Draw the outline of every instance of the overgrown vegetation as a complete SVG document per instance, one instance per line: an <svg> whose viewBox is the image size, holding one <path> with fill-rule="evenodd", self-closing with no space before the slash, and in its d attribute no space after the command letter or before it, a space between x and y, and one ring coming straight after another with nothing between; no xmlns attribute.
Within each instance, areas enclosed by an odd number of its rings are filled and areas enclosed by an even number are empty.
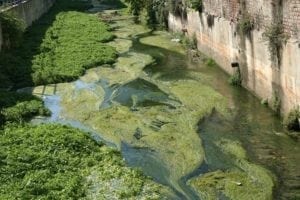
<svg viewBox="0 0 300 200"><path fill-rule="evenodd" d="M235 73L232 75L231 76L229 79L229 83L234 86L241 86L242 84L242 78L239 68L236 72L235 70Z"/></svg>
<svg viewBox="0 0 300 200"><path fill-rule="evenodd" d="M275 60L277 61L279 66L280 66L281 60L281 54L283 46L287 41L288 39L288 35L284 32L284 28L282 23L273 23L269 26L265 27L265 31L263 34L263 40L267 42L269 51L270 52L271 60Z"/></svg>
<svg viewBox="0 0 300 200"><path fill-rule="evenodd" d="M238 22L237 27L237 31L247 36L250 36L250 34L254 27L254 21L252 17L251 17L249 13L246 12Z"/></svg>
<svg viewBox="0 0 300 200"><path fill-rule="evenodd" d="M216 64L215 60L211 59L213 58L209 58L205 60L205 64L210 67L214 67L217 66L217 62Z"/></svg>
<svg viewBox="0 0 300 200"><path fill-rule="evenodd" d="M170 12L176 16L178 16L185 20L187 19L187 8L191 8L197 11L202 12L202 0L188 0L184 1L170 0L125 0L130 6L130 11L134 16L138 17L144 12L146 15L147 20L147 25L153 28L154 27L158 25L162 25L166 27L167 27L167 20L169 12Z"/></svg>
<svg viewBox="0 0 300 200"><path fill-rule="evenodd" d="M202 0L187 0L188 6L193 9L197 11L202 12L202 8L203 4L202 5Z"/></svg>
<svg viewBox="0 0 300 200"><path fill-rule="evenodd" d="M183 36L182 40L181 41L181 42L185 47L189 49L193 49L196 50L197 48L197 39L195 33L191 38L187 36Z"/></svg>
<svg viewBox="0 0 300 200"><path fill-rule="evenodd" d="M14 87L22 87L26 86L62 82L74 80L84 73L85 69L101 64L114 62L116 55L115 49L103 43L112 40L113 36L109 31L109 27L98 20L96 16L83 13L78 11L88 8L88 2L74 1L70 3L66 0L58 0L49 13L28 29L24 36L24 41L19 48L9 51L3 52L0 57L0 78L2 78L4 87L12 83Z"/></svg>
<svg viewBox="0 0 300 200"><path fill-rule="evenodd" d="M8 122L13 123L21 123L25 122L34 116L39 115L46 116L50 115L50 111L44 107L43 102L42 100L37 97L28 94L22 93L10 92L0 91L0 125L4 125L3 124Z"/></svg>
<svg viewBox="0 0 300 200"><path fill-rule="evenodd" d="M0 188L0 199L85 199L89 194L90 187L97 178L97 183L107 184L111 187L119 187L118 194L109 194L113 198L134 198L140 194L144 188L144 186L148 187L149 195L157 195L158 187L153 187L149 184L149 180L136 170L126 168L119 152L96 142L87 134L76 129L58 125L50 125L33 126L29 125L17 127L15 126L7 126L4 131L0 131L0 168L1 174L0 179L1 183ZM111 186L110 181L118 182L118 186ZM94 173L98 173L97 177L87 177ZM104 194L98 194L100 199L105 199ZM93 195L98 195L93 189ZM97 187L103 187L102 185Z"/></svg>
<svg viewBox="0 0 300 200"><path fill-rule="evenodd" d="M284 120L284 125L288 130L293 131L300 131L300 112L299 108L295 108L297 109L293 109Z"/></svg>

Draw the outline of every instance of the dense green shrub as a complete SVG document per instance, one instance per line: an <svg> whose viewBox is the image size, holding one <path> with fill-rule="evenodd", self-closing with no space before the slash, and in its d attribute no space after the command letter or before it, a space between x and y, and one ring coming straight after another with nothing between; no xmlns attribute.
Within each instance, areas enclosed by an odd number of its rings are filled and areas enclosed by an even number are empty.
<svg viewBox="0 0 300 200"><path fill-rule="evenodd" d="M133 15L138 16L139 16L142 11L146 6L148 2L153 1L151 0L125 0L125 2L127 2L130 6L130 11Z"/></svg>
<svg viewBox="0 0 300 200"><path fill-rule="evenodd" d="M50 111L44 107L43 101L37 97L34 96L29 94L12 92L6 92L0 91L0 125L5 123L6 122L15 122L20 123L24 122L37 115L46 116L50 115Z"/></svg>
<svg viewBox="0 0 300 200"><path fill-rule="evenodd" d="M54 23L47 31L44 40L40 47L41 53L35 56L32 62L33 63L32 67L33 71L32 77L35 85L74 80L84 73L85 69L99 65L114 62L116 55L115 50L111 47L102 43L113 39L113 35L108 31L109 27L102 23L96 17L84 13L74 12L63 12L57 15Z"/></svg>
<svg viewBox="0 0 300 200"><path fill-rule="evenodd" d="M138 172L125 167L124 162L119 152L96 142L87 134L82 132L77 129L59 125L48 125L34 126L28 125L19 127L13 126L7 126L4 131L0 131L0 170L1 174L0 179L0 199L84 199L87 195L89 185L96 181L100 189L105 186L100 184L109 184L113 182L124 187L118 191L116 196L119 200L122 197L134 199L142 190L146 180L149 180ZM88 180L87 177L93 173L97 173L94 179ZM104 192L110 193L108 190Z"/></svg>
<svg viewBox="0 0 300 200"><path fill-rule="evenodd" d="M90 5L86 2L76 0L71 3L67 0L57 0L52 9L43 17L36 22L25 32L23 41L20 47L10 51L2 52L0 56L0 77L1 83L0 87L6 87L10 84L17 88L27 86L68 81L76 79L84 73L85 69L106 63L113 63L117 55L115 49L103 43L113 39L113 35L109 31L109 27L99 20L96 16L87 13L79 12L77 10L84 10Z"/></svg>

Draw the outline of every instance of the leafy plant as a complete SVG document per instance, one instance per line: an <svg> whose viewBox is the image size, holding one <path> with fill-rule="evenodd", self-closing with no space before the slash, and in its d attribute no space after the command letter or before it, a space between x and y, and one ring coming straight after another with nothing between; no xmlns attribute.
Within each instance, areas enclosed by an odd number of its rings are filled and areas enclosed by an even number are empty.
<svg viewBox="0 0 300 200"><path fill-rule="evenodd" d="M113 195L118 199L125 197L131 199L136 199L147 186L147 195L154 194L156 195L160 188L157 184L155 189L149 182L151 181L138 171L130 169L126 166L119 152L100 143L95 142L88 134L76 129L65 126L50 124L47 125L34 126L30 125L20 126L14 125L6 126L4 131L0 131L0 169L1 173L0 180L0 199L86 199L90 192L101 197L95 199L106 199L102 193ZM102 191L101 187L113 183L117 182L119 190L115 191L113 187ZM99 188L100 183L100 195L93 188ZM112 192L117 194L111 194Z"/></svg>
<svg viewBox="0 0 300 200"><path fill-rule="evenodd" d="M249 13L245 13L242 17L238 22L237 26L237 30L243 34L247 36L249 36L254 27L254 21L250 15Z"/></svg>
<svg viewBox="0 0 300 200"><path fill-rule="evenodd" d="M206 59L205 64L210 67L213 67L217 66L217 63L215 62L216 61L211 58L207 58L209 59Z"/></svg>
<svg viewBox="0 0 300 200"><path fill-rule="evenodd" d="M6 122L11 122L22 123L30 119L34 116L39 115L44 116L48 116L50 115L50 111L46 108L45 108L42 100L37 97L33 96L29 94L20 93L12 92L2 92L4 91L0 92L0 114L2 117L2 123L0 123L0 125L5 123Z"/></svg>
<svg viewBox="0 0 300 200"><path fill-rule="evenodd" d="M196 35L192 35L194 36L191 38L190 38L187 36L182 35L181 43L187 48L190 49L197 49L197 40Z"/></svg>
<svg viewBox="0 0 300 200"><path fill-rule="evenodd" d="M284 31L284 28L282 23L273 23L269 26L265 27L265 31L262 36L264 41L268 42L268 48L270 52L271 60L272 60L276 59L280 66L281 58L281 51L284 43L285 44L286 43L289 37L288 36Z"/></svg>
<svg viewBox="0 0 300 200"><path fill-rule="evenodd" d="M98 19L97 16L86 13L69 10L79 10L86 9L88 4L84 2L76 0L71 3L67 0L58 0L50 11L25 32L24 36L24 40L19 48L6 52L2 52L0 56L0 78L5 81L5 86L10 83L14 83L13 87L20 87L61 82L70 81L74 80L83 74L86 69L102 64L115 62L116 52L114 48L109 46L104 43L113 39L114 37L109 31L109 27Z"/></svg>
<svg viewBox="0 0 300 200"><path fill-rule="evenodd" d="M203 3L202 0L189 0L187 1L189 6L189 7L197 11L201 12L202 10Z"/></svg>
<svg viewBox="0 0 300 200"><path fill-rule="evenodd" d="M242 79L241 75L240 70L237 70L229 79L229 83L234 86L241 86L242 84Z"/></svg>

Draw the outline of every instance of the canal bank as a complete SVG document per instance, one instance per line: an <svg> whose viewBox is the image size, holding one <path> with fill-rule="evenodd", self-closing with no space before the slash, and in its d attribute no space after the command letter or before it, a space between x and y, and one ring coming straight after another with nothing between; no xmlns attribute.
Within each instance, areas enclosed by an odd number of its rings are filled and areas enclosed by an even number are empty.
<svg viewBox="0 0 300 200"><path fill-rule="evenodd" d="M53 114L52 122L64 122L91 129L106 141L114 144L121 150L128 165L141 168L145 174L151 176L157 181L170 187L179 199L207 199L216 197L234 199L249 198L254 195L259 199L271 199L279 194L297 197L297 190L293 190L299 183L297 166L299 159L299 153L298 142L284 135L278 118L268 109L262 106L255 97L243 90L231 87L227 82L228 76L215 66L211 67L205 65L205 58L199 63L192 63L186 55L186 51L180 44L171 41L174 36L162 31L152 31L139 24L135 24L130 16L124 15L122 11L103 11L102 5L92 11L102 10L98 15L104 19L108 19L117 38L110 44L118 50L119 54L118 61L113 65L107 65L88 70L84 76L74 82L31 88L32 93L45 96L46 105L54 105ZM278 173L274 167L278 164L288 173L284 176L276 177ZM289 187L278 183L289 181L294 176L294 181ZM215 117L214 110L218 112L219 117ZM57 97L53 102L52 94ZM203 192L203 183L207 189ZM251 193L247 192L251 187ZM281 191L277 193L272 190ZM265 167L260 166L265 163ZM268 144L263 146L264 142Z"/></svg>

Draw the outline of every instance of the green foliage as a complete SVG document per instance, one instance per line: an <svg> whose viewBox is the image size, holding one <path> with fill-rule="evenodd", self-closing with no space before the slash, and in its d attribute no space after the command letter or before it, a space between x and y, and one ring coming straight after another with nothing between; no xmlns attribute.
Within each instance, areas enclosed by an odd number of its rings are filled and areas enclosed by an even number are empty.
<svg viewBox="0 0 300 200"><path fill-rule="evenodd" d="M191 49L197 49L197 41L196 36L194 36L191 38L188 37L183 35L181 42L186 48Z"/></svg>
<svg viewBox="0 0 300 200"><path fill-rule="evenodd" d="M44 107L43 101L37 97L28 94L22 93L10 92L6 92L0 91L0 115L2 119L1 121L0 119L0 125L5 123L6 122L14 122L21 123L28 120L34 116L39 115L43 116L47 116L50 115L50 111Z"/></svg>
<svg viewBox="0 0 300 200"><path fill-rule="evenodd" d="M203 7L202 0L187 0L188 6L193 9L200 12L202 11L202 5Z"/></svg>
<svg viewBox="0 0 300 200"><path fill-rule="evenodd" d="M95 180L88 181L87 177L95 172L97 174L94 178L105 185L109 184L111 180L118 182L118 178L124 178L124 183L119 182L118 184L126 185L126 190L120 190L118 197L133 198L140 193L147 178L140 173L125 167L124 162L119 152L96 142L87 134L75 129L64 126L47 124L49 125L45 125L33 126L29 125L16 127L17 126L7 126L0 134L0 170L1 174L0 179L1 183L0 188L0 199L81 199L86 197L89 187Z"/></svg>
<svg viewBox="0 0 300 200"><path fill-rule="evenodd" d="M205 64L210 67L213 67L217 66L217 63L215 62L216 61L211 58L207 58L209 59L206 59Z"/></svg>
<svg viewBox="0 0 300 200"><path fill-rule="evenodd" d="M197 49L197 39L195 33L191 38L187 36L181 32L175 32L174 34L173 32L173 37L177 39L179 39L180 43L188 49Z"/></svg>
<svg viewBox="0 0 300 200"><path fill-rule="evenodd" d="M0 13L0 20L2 31L3 47L4 49L8 49L18 47L21 43L23 34L25 30L25 25L23 21L17 18L17 17L10 13L5 12L1 12L3 13Z"/></svg>
<svg viewBox="0 0 300 200"><path fill-rule="evenodd" d="M130 4L130 11L133 15L138 16L139 16L142 11L146 6L148 2L148 1L152 1L150 0L126 0L124 1Z"/></svg>
<svg viewBox="0 0 300 200"><path fill-rule="evenodd" d="M300 112L299 108L295 109L294 109L291 111L290 112L284 120L284 125L288 130L293 131L300 131L300 120L299 122L300 116Z"/></svg>
<svg viewBox="0 0 300 200"><path fill-rule="evenodd" d="M33 71L32 77L35 85L44 84L74 80L84 73L85 69L99 65L114 62L116 55L115 50L111 47L101 43L111 40L114 36L108 32L109 27L99 21L96 17L84 13L74 12L64 12L57 15L54 23L47 31L44 40L40 47L41 53L35 56L32 62L33 63L32 67Z"/></svg>
<svg viewBox="0 0 300 200"><path fill-rule="evenodd" d="M254 22L252 18L249 13L245 13L242 17L238 22L237 27L237 31L238 31L247 36L249 36L254 27Z"/></svg>
<svg viewBox="0 0 300 200"><path fill-rule="evenodd" d="M284 28L282 23L273 23L269 26L265 27L265 31L262 36L264 41L268 42L268 47L270 52L271 58L271 60L277 59L280 65L281 52L283 45L284 44L285 44L288 39L288 35L284 32Z"/></svg>
<svg viewBox="0 0 300 200"><path fill-rule="evenodd" d="M74 80L84 73L85 69L101 64L114 62L116 55L116 51L111 47L103 43L113 39L113 35L109 31L109 27L98 20L96 16L86 13L71 11L69 10L85 10L90 5L86 2L76 0L71 3L67 0L58 0L50 11L25 32L23 41L20 47L7 52L2 52L0 56L0 81L4 83L0 87L6 87L10 84L17 88L27 86L68 81Z"/></svg>
<svg viewBox="0 0 300 200"><path fill-rule="evenodd" d="M240 70L237 70L229 79L229 83L234 86L241 86L242 84L242 79L241 75Z"/></svg>

